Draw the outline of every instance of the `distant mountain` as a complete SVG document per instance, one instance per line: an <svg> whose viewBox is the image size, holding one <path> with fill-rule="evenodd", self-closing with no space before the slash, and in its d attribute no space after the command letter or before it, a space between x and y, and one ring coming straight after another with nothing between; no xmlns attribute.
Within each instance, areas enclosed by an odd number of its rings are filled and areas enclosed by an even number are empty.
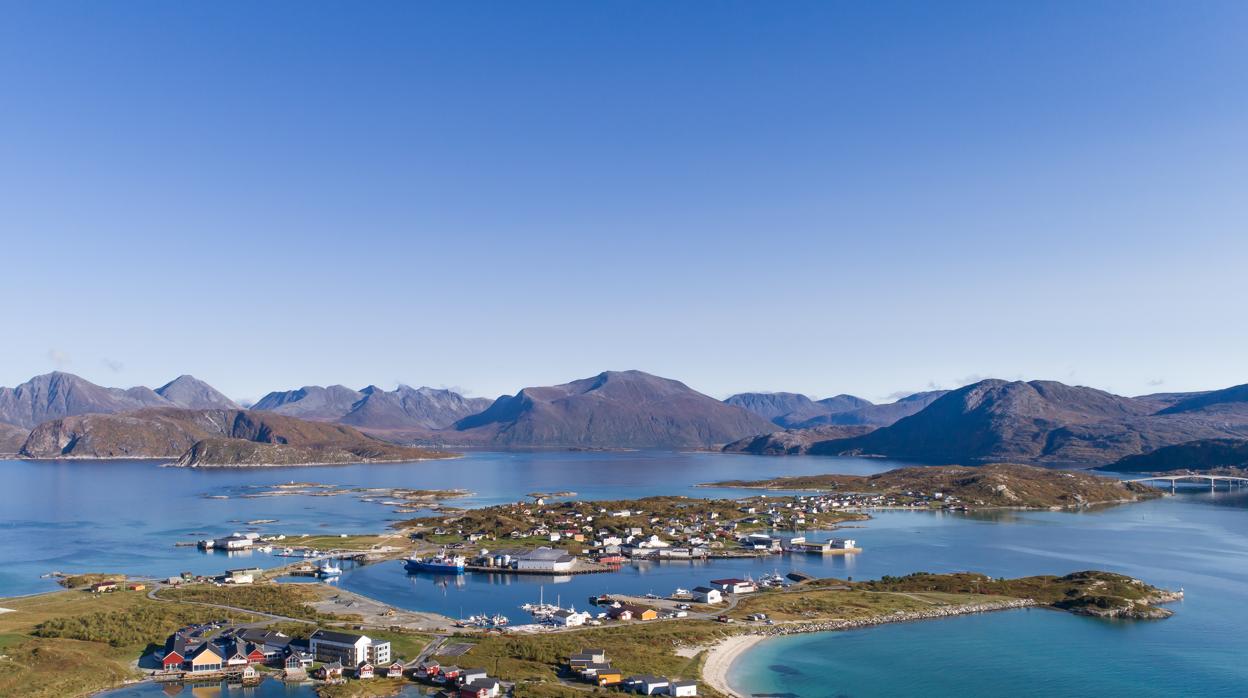
<svg viewBox="0 0 1248 698"><path fill-rule="evenodd" d="M173 408L155 408L120 414L97 414L79 415L47 421L35 427L21 449L21 455L33 458L152 458L179 459L182 465L238 465L359 462L379 460L412 460L431 456L430 452L392 445L367 436L350 427L303 420L275 414L242 410L193 410ZM256 460L259 455L276 460Z"/></svg>
<svg viewBox="0 0 1248 698"><path fill-rule="evenodd" d="M430 429L439 429L450 426L458 420L481 412L489 407L493 401L486 398L468 398L449 390L425 387L413 388L402 386L391 392L382 391L373 385L361 391L364 396L339 422L367 429L402 429L414 427Z"/></svg>
<svg viewBox="0 0 1248 698"><path fill-rule="evenodd" d="M183 375L155 390L156 394L178 407L192 409L238 409L238 405L208 384L189 375Z"/></svg>
<svg viewBox="0 0 1248 698"><path fill-rule="evenodd" d="M30 432L26 429L15 425L0 423L0 456L17 454L28 436Z"/></svg>
<svg viewBox="0 0 1248 698"><path fill-rule="evenodd" d="M157 406L167 406L172 403L149 389L141 387L128 389L105 388L70 373L55 372L35 377L14 388L0 388L0 421L29 429L46 420L87 413L113 413Z"/></svg>
<svg viewBox="0 0 1248 698"><path fill-rule="evenodd" d="M785 392L752 392L735 394L723 401L727 404L737 406L774 422L778 419L795 412L818 412L815 402L805 395L801 394Z"/></svg>
<svg viewBox="0 0 1248 698"><path fill-rule="evenodd" d="M803 420L792 422L791 426L798 428L805 428L823 425L851 425L888 426L905 417L916 414L949 391L937 390L913 394L891 403L881 404L869 404L857 408L839 412L833 412Z"/></svg>
<svg viewBox="0 0 1248 698"><path fill-rule="evenodd" d="M731 453L749 453L761 455L798 455L807 453L812 444L826 441L844 439L863 435L875 429L872 425L824 425L810 428L784 430L756 436L747 437L725 445L722 450Z"/></svg>
<svg viewBox="0 0 1248 698"><path fill-rule="evenodd" d="M346 415L363 396L361 392L339 385L333 385L328 387L308 386L295 390L268 393L252 406L253 410L274 412L304 419L324 421L334 421Z"/></svg>
<svg viewBox="0 0 1248 698"><path fill-rule="evenodd" d="M637 371L604 372L596 376L556 386L526 388L513 396L502 396L483 412L458 420L453 427L463 440L501 446L525 446L633 448L696 447L723 443L775 430L770 421L734 405L726 404L689 388L681 382Z"/></svg>
<svg viewBox="0 0 1248 698"><path fill-rule="evenodd" d="M1234 393L1225 392L1221 399L1210 401L1208 395L1182 400L1154 414L1157 401L1128 398L1089 388L1048 381L1014 382L987 380L948 393L914 415L864 436L812 444L810 454L865 454L936 463L971 463L993 461L1097 465L1171 444L1203 438L1248 436L1248 415L1236 412Z"/></svg>
<svg viewBox="0 0 1248 698"><path fill-rule="evenodd" d="M251 408L313 420L338 422L371 431L407 431L426 432L451 426L455 421L480 412L489 407L492 401L486 398L467 398L450 390L402 386L389 392L372 385L358 391L339 385L329 387L309 386L293 391L268 393Z"/></svg>
<svg viewBox="0 0 1248 698"><path fill-rule="evenodd" d="M1248 439L1207 439L1166 446L1148 453L1128 456L1099 469L1108 471L1146 473L1179 470L1204 471L1225 468L1248 468Z"/></svg>
<svg viewBox="0 0 1248 698"><path fill-rule="evenodd" d="M771 393L755 393L739 393L726 399L725 403L737 406L759 415L781 426L792 426L805 421L874 406L870 401L854 396L844 394L816 401L802 394L781 392Z"/></svg>
<svg viewBox="0 0 1248 698"><path fill-rule="evenodd" d="M1178 401L1162 410L1158 414L1166 415L1187 414L1198 412L1232 412L1244 414L1248 414L1248 384L1243 384L1224 389L1196 394Z"/></svg>

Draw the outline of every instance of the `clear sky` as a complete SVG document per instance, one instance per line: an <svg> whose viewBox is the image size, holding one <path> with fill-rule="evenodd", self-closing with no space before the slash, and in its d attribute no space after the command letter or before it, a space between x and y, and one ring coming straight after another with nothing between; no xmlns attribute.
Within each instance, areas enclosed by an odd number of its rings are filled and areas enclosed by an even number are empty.
<svg viewBox="0 0 1248 698"><path fill-rule="evenodd" d="M997 2L978 3L802 2L368 2L5 2L0 17L0 285L5 310L0 342L0 386L57 368L109 385L158 384L188 371L240 399L312 383L445 385L486 396L632 367L675 378L719 398L743 389L857 394L871 399L989 376L1056 379L1128 393L1206 389L1248 380L1248 2Z"/></svg>

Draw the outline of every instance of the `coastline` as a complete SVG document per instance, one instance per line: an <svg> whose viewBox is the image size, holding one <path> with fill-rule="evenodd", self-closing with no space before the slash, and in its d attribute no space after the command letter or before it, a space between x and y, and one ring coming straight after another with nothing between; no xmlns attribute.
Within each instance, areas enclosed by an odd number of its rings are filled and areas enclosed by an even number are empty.
<svg viewBox="0 0 1248 698"><path fill-rule="evenodd" d="M703 681L718 692L730 698L749 698L748 694L735 689L728 680L730 668L741 656L764 640L787 635L848 630L893 623L927 620L1039 606L1033 599L1013 599L1006 601L944 607L919 612L901 613L856 620L843 620L771 626L748 634L732 636L721 641L709 649L702 670Z"/></svg>

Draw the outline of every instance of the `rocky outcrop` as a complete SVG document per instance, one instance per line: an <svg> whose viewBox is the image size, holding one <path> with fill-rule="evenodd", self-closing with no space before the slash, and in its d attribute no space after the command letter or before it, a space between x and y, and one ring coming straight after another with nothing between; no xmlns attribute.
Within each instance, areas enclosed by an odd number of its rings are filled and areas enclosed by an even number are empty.
<svg viewBox="0 0 1248 698"><path fill-rule="evenodd" d="M772 431L775 427L762 417L694 391L683 383L637 371L605 372L593 377L556 386L527 388L513 396L502 396L483 412L460 420L453 425L460 438L497 446L531 446L636 448L704 447Z"/></svg>

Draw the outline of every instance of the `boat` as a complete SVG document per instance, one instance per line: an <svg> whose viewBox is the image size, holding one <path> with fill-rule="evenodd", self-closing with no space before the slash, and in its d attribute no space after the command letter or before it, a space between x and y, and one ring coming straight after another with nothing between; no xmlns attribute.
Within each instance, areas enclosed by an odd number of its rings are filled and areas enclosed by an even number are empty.
<svg viewBox="0 0 1248 698"><path fill-rule="evenodd" d="M556 613L562 610L559 603L553 604L549 604L544 601L544 587L539 588L539 601L537 604L527 603L521 606L521 609L538 619L544 619L552 617Z"/></svg>
<svg viewBox="0 0 1248 698"><path fill-rule="evenodd" d="M690 596L690 592L686 589L677 587L673 593L673 597L685 597Z"/></svg>
<svg viewBox="0 0 1248 698"><path fill-rule="evenodd" d="M328 560L321 563L318 567L316 571L317 576L322 578L329 577L335 577L341 574L342 571L340 567L336 565L331 561Z"/></svg>
<svg viewBox="0 0 1248 698"><path fill-rule="evenodd" d="M425 558L413 556L405 561L404 567L409 572L429 572L461 574L465 571L466 559L463 555L448 555L444 552L438 555Z"/></svg>

